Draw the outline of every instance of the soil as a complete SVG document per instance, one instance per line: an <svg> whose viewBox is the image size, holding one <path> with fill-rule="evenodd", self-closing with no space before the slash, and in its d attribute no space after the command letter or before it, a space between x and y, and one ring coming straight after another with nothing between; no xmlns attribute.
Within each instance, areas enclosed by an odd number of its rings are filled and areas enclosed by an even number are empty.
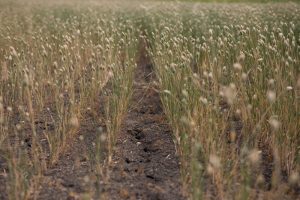
<svg viewBox="0 0 300 200"><path fill-rule="evenodd" d="M56 164L47 169L41 178L41 182L37 191L33 191L31 198L43 200L100 199L119 200L123 199L136 200L179 200L186 199L182 189L180 174L180 165L173 138L172 130L167 121L157 88L155 72L143 44L140 50L140 56L134 78L133 93L127 114L125 115L119 132L111 162L107 164L103 161L107 158L105 144L101 144L101 155L97 155L96 142L105 131L99 132L99 128L105 130L104 111L106 96L104 92L95 103L95 107L83 113L81 124L79 129L64 151L60 156ZM220 106L228 123L224 135L229 144L232 144L230 132L236 132L236 138L234 142L235 150L240 153L243 136L243 120L238 116L228 114L229 105L220 101ZM267 144L259 143L259 148L262 152L262 162L260 167L266 182L258 193L263 191L267 193L271 190L272 175L274 171L274 159L272 151ZM47 110L36 117L35 127L48 161L49 148L45 142L45 132L55 132L52 116L56 115ZM0 200L8 199L7 188L8 179L7 175L8 167L5 157L8 153L0 151ZM16 143L17 139L24 142L23 148L31 148L31 128L26 124L22 138L10 137L11 142ZM205 187L210 199L218 199L216 187L208 175L205 179ZM288 192L297 198L300 192L299 185ZM96 171L97 167L95 161L96 157L100 159L103 171ZM286 175L283 181L287 182Z"/></svg>
<svg viewBox="0 0 300 200"><path fill-rule="evenodd" d="M81 196L89 193L96 188L93 184L97 183L97 173L94 172L95 166L94 160L97 155L95 149L95 143L99 135L99 127L106 129L103 121L104 115L103 101L105 100L105 95L102 95L95 103L95 107L85 111L82 114L82 118L79 129L72 138L70 137L67 145L57 161L54 165L50 165L49 160L49 146L46 140L46 134L53 134L55 130L55 120L52 119L56 117L55 112L51 112L52 108L55 104L50 102L47 107L50 109L42 111L39 116L35 116L35 126L37 135L43 151L45 161L49 164L48 168L41 178L39 188L35 188L30 195L30 199L82 199ZM20 135L16 136L13 133L6 142L10 142L17 149L21 152L25 152L28 154L28 158L31 158L32 136L32 132L29 124L25 123ZM8 199L7 187L9 183L8 176L9 169L6 157L10 154L0 149L0 200ZM16 113L13 123L19 122L18 113ZM105 155L101 155L101 157L105 157Z"/></svg>
<svg viewBox="0 0 300 200"><path fill-rule="evenodd" d="M88 195L95 193L96 185L98 181L98 175L95 171L95 156L100 156L96 154L95 145L97 139L98 130L101 125L95 119L93 115L86 115L85 120L81 125L74 141L69 144L66 151L60 157L58 161L55 165L48 169L42 178L42 182L37 195L37 199L45 200L43 199L51 200L64 199L68 200L75 199L82 199L86 198L90 199Z"/></svg>
<svg viewBox="0 0 300 200"><path fill-rule="evenodd" d="M52 200L61 199L99 199L101 195L105 199L130 199L169 200L184 199L181 189L179 160L176 154L175 146L173 141L171 129L163 112L161 101L155 85L155 77L150 60L146 55L143 48L141 54L136 71L133 89L133 94L128 112L125 116L119 133L111 163L108 165L102 162L104 173L95 172L96 167L94 162L97 155L95 147L99 127L105 128L105 124L98 121L99 117L104 116L104 112L105 96L102 95L97 107L91 112L86 112L83 117L84 121L80 123L80 128L68 145L64 153L60 155L57 163L49 168L43 175L38 191L35 191L31 198ZM108 155L101 155L102 159ZM101 152L107 152L103 148ZM92 112L99 112L96 115Z"/></svg>
<svg viewBox="0 0 300 200"><path fill-rule="evenodd" d="M102 94L95 107L83 113L82 120L79 129L64 151L60 156L57 163L46 170L41 179L41 183L37 191L33 192L31 198L44 200L98 199L102 196L104 199L115 200L127 199L134 200L181 200L187 197L183 194L180 176L180 164L173 139L172 130L167 121L159 96L154 69L143 46L140 51L140 56L134 79L132 98L127 113L124 117L116 143L112 160L108 165L103 161L107 156L104 148L106 144L102 144L102 155L98 155L95 145L101 134L106 131L99 132L100 127L105 130L104 115L105 100L106 96ZM271 190L272 174L274 170L274 160L272 152L266 144L259 144L262 154L263 161L261 165L263 175L266 181L262 189L267 192ZM48 156L49 150L43 142L45 140L44 131L53 132L54 126L50 116L56 116L48 111L38 116L35 122L36 130L44 150ZM237 135L235 143L238 153L242 145L243 122L241 118L235 115L228 117L228 126L224 134L228 143L232 143L229 132L234 131ZM7 188L7 177L8 165L5 158L6 152L0 151L0 200L8 199ZM21 139L25 145L21 148L31 148L30 127L24 126L24 135ZM207 190L212 199L217 198L216 189L209 177L205 177ZM97 167L94 159L101 156L103 173L95 170ZM298 186L289 192L295 196L299 196L300 190ZM222 110L228 110L228 106L221 101L220 105ZM14 141L15 137L9 138Z"/></svg>
<svg viewBox="0 0 300 200"><path fill-rule="evenodd" d="M156 86L154 71L150 60L142 50L135 75L132 100L129 106L129 110L123 121L119 135L116 144L116 148L111 163L108 167L107 174L108 179L105 188L105 192L108 199L132 199L136 200L140 199L151 200L170 200L185 199L181 189L179 160L176 152L171 130L167 122Z"/></svg>
<svg viewBox="0 0 300 200"><path fill-rule="evenodd" d="M7 176L6 172L8 169L7 165L5 161L5 158L3 157L4 153L0 150L0 171L1 169L0 174L0 200L8 198L7 197L7 196L6 192L3 192L7 190L5 182L6 182Z"/></svg>
<svg viewBox="0 0 300 200"><path fill-rule="evenodd" d="M146 55L145 44L142 44L135 74L132 97L127 114L125 115L119 132L111 162L105 163L107 157L105 148L106 144L101 144L102 155L97 154L96 141L101 139L101 134L105 134L104 111L106 100L106 92L102 94L95 103L95 107L82 113L79 129L68 141L69 142L60 155L56 163L49 166L39 179L39 186L32 188L30 199L50 200L95 199L102 197L106 199L157 200L177 200L186 199L183 193L181 184L179 160L176 151L171 129L164 114L158 91L154 70L150 60ZM47 106L48 110L35 117L35 128L45 155L45 159L48 163L50 151L46 140L46 135L55 132L55 120L53 120L52 103ZM22 148L24 152L30 152L32 141L30 125L25 123L21 137L11 136L8 141ZM8 199L7 188L8 182L7 175L8 167L5 157L6 153L0 152L0 199ZM101 171L96 167L95 158L101 160ZM18 116L15 123L19 121ZM99 128L104 130L99 132Z"/></svg>

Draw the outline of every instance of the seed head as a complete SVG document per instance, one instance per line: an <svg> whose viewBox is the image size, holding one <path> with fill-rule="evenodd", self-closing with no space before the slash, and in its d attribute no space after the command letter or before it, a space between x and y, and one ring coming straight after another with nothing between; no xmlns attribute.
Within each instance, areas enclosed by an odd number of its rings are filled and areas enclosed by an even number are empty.
<svg viewBox="0 0 300 200"><path fill-rule="evenodd" d="M11 46L9 47L12 55L16 57L18 56L18 55L14 47Z"/></svg>
<svg viewBox="0 0 300 200"><path fill-rule="evenodd" d="M7 109L8 112L12 112L12 107L10 106L8 106Z"/></svg>
<svg viewBox="0 0 300 200"><path fill-rule="evenodd" d="M233 129L231 132L230 130L230 140L231 142L235 142L236 140L236 133Z"/></svg>
<svg viewBox="0 0 300 200"><path fill-rule="evenodd" d="M202 97L200 97L200 101L204 104L206 105L208 102L208 100L206 98Z"/></svg>
<svg viewBox="0 0 300 200"><path fill-rule="evenodd" d="M188 93L187 90L183 89L185 90L182 90L182 92L183 96L187 98L188 97Z"/></svg>
<svg viewBox="0 0 300 200"><path fill-rule="evenodd" d="M107 138L106 135L107 134L102 133L100 136L100 140L101 142L105 142Z"/></svg>
<svg viewBox="0 0 300 200"><path fill-rule="evenodd" d="M79 138L82 142L84 140L84 136L82 135L80 135Z"/></svg>
<svg viewBox="0 0 300 200"><path fill-rule="evenodd" d="M86 183L90 182L90 179L88 175L87 175L85 176L84 177L84 182Z"/></svg>
<svg viewBox="0 0 300 200"><path fill-rule="evenodd" d="M270 86L274 86L275 82L275 80L273 79L269 79L268 82L269 87Z"/></svg>
<svg viewBox="0 0 300 200"><path fill-rule="evenodd" d="M110 70L108 73L108 77L111 78L114 76L113 72Z"/></svg>
<svg viewBox="0 0 300 200"><path fill-rule="evenodd" d="M299 177L299 172L292 172L289 178L289 183L292 185L296 185L299 181L300 175Z"/></svg>
<svg viewBox="0 0 300 200"><path fill-rule="evenodd" d="M220 94L225 97L226 100L228 104L232 105L233 104L237 94L236 89L236 87L232 82L229 86L225 87L224 86Z"/></svg>
<svg viewBox="0 0 300 200"><path fill-rule="evenodd" d="M276 131L280 128L281 124L276 118L277 117L273 116L269 119L269 124L270 124L272 129L275 131Z"/></svg>
<svg viewBox="0 0 300 200"><path fill-rule="evenodd" d="M78 116L72 116L69 122L71 126L75 127L79 127L79 121L77 117Z"/></svg>
<svg viewBox="0 0 300 200"><path fill-rule="evenodd" d="M211 154L213 155L210 155L209 159L209 163L211 164L214 169L219 169L221 166L221 162L219 157L215 155Z"/></svg>
<svg viewBox="0 0 300 200"><path fill-rule="evenodd" d="M275 91L271 90L268 90L267 93L267 99L270 100L268 101L272 103L275 102L276 98L276 94Z"/></svg>
<svg viewBox="0 0 300 200"><path fill-rule="evenodd" d="M171 92L168 90L164 90L163 92L169 95L171 95Z"/></svg>
<svg viewBox="0 0 300 200"><path fill-rule="evenodd" d="M256 180L256 183L259 185L263 185L265 183L265 179L263 175L261 174L259 174Z"/></svg>
<svg viewBox="0 0 300 200"><path fill-rule="evenodd" d="M248 76L246 73L242 73L242 80L245 81L247 80Z"/></svg>
<svg viewBox="0 0 300 200"><path fill-rule="evenodd" d="M254 149L250 151L248 155L248 158L250 162L251 163L255 165L259 163L261 159L261 151L257 150L258 149Z"/></svg>
<svg viewBox="0 0 300 200"><path fill-rule="evenodd" d="M238 58L239 61L244 61L245 59L245 54L242 52L240 52L240 54Z"/></svg>

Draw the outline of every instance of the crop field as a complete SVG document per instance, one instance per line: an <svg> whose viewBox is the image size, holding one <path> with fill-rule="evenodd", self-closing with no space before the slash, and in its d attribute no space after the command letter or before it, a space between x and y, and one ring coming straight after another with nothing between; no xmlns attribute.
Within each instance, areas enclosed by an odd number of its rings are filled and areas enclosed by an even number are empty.
<svg viewBox="0 0 300 200"><path fill-rule="evenodd" d="M149 1L56 0L42 1L0 0L0 200L100 199L161 200L235 200L289 200L300 199L300 4L296 1L219 1L215 2L181 1Z"/></svg>

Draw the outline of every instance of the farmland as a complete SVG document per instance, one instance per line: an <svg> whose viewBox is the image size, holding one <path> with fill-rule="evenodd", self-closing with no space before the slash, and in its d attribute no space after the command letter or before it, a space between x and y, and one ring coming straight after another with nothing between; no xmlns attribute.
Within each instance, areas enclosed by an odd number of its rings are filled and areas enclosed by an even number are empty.
<svg viewBox="0 0 300 200"><path fill-rule="evenodd" d="M227 3L155 1L82 1L72 0L47 2L35 0L25 2L16 0L8 1L0 0L0 199L208 199L297 199L300 195L300 6L297 2L239 3Z"/></svg>

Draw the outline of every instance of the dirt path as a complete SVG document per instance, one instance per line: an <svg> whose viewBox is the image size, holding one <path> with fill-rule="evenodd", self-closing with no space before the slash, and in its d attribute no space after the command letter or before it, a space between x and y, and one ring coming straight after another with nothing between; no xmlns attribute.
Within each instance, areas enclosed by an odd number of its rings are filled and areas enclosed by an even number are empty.
<svg viewBox="0 0 300 200"><path fill-rule="evenodd" d="M180 180L180 173L178 161L175 150L175 146L173 142L171 129L167 123L166 117L163 112L162 106L159 95L154 84L155 78L153 70L148 58L145 55L145 50L142 50L141 56L138 65L135 76L132 100L129 106L129 110L124 119L116 146L116 150L112 159L112 163L109 167L108 182L106 191L108 198L117 200L121 199L164 200L170 200L185 199L182 195Z"/></svg>

